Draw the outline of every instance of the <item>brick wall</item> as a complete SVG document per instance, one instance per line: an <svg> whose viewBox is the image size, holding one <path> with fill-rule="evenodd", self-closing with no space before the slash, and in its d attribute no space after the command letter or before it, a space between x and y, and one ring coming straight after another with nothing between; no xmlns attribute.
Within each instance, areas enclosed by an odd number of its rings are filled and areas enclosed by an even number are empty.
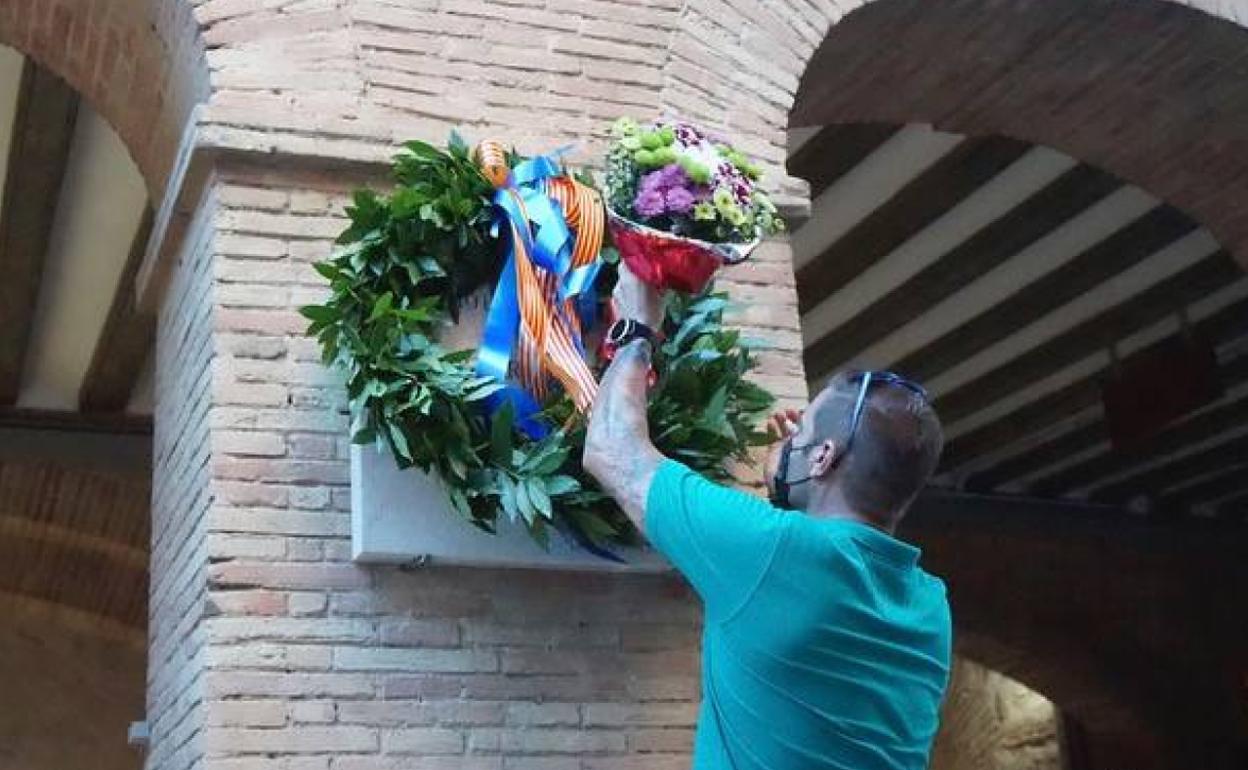
<svg viewBox="0 0 1248 770"><path fill-rule="evenodd" d="M214 347L211 296L216 204L209 194L193 222L160 316L156 355L156 407L153 445L152 538L150 577L147 715L153 733L147 767L175 770L196 766L202 756L204 628L208 548L206 519L214 500L210 486L209 407L212 399L210 366Z"/></svg>

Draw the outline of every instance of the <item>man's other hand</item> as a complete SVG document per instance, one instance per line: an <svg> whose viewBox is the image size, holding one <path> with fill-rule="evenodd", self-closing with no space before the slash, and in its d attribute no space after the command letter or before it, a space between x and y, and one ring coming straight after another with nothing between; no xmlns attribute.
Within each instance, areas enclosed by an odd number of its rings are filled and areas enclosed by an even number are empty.
<svg viewBox="0 0 1248 770"><path fill-rule="evenodd" d="M803 413L794 409L788 409L775 412L768 422L768 432L774 440L767 452L763 467L764 479L770 487L770 481L774 476L778 468L780 452L786 440L797 435L799 431Z"/></svg>
<svg viewBox="0 0 1248 770"><path fill-rule="evenodd" d="M769 419L768 424L769 433L775 438L776 443L782 442L789 437L795 435L799 432L802 415L801 411L795 409L779 410Z"/></svg>

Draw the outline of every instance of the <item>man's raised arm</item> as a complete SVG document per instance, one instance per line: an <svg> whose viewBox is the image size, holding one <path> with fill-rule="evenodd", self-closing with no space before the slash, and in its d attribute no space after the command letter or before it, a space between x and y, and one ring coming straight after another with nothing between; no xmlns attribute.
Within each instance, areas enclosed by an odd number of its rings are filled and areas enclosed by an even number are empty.
<svg viewBox="0 0 1248 770"><path fill-rule="evenodd" d="M649 340L639 339L620 347L603 378L590 421L583 460L584 467L616 501L626 513L640 532L645 533L646 500L656 471L663 458L650 440L647 419L647 392L652 350ZM622 263L612 298L615 311L619 318L637 321L654 330L661 328L664 317L664 297L637 277Z"/></svg>
<svg viewBox="0 0 1248 770"><path fill-rule="evenodd" d="M651 358L651 347L649 341L638 339L618 350L602 381L589 426L583 460L584 467L617 502L639 530L644 533L646 501L655 473L663 458L650 439L647 421L646 391Z"/></svg>

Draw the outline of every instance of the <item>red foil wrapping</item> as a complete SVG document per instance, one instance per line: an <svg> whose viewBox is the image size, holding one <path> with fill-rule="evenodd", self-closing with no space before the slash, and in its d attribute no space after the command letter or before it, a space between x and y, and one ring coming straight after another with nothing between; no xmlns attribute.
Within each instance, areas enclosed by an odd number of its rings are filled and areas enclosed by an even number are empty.
<svg viewBox="0 0 1248 770"><path fill-rule="evenodd" d="M675 235L648 227L624 218L608 209L608 226L615 246L627 266L638 278L660 290L673 290L689 293L699 293L722 265L743 261L758 243L738 244L717 244Z"/></svg>

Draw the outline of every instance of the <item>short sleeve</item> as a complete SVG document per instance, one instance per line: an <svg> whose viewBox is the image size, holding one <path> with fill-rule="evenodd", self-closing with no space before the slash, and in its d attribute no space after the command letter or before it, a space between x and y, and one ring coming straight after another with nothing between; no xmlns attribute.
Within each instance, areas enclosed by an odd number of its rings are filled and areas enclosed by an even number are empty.
<svg viewBox="0 0 1248 770"><path fill-rule="evenodd" d="M665 459L657 470L648 494L645 515L646 532L652 543L686 578L703 599L709 618L726 619L744 604L763 578L790 518L758 497L710 482L677 461Z"/></svg>

